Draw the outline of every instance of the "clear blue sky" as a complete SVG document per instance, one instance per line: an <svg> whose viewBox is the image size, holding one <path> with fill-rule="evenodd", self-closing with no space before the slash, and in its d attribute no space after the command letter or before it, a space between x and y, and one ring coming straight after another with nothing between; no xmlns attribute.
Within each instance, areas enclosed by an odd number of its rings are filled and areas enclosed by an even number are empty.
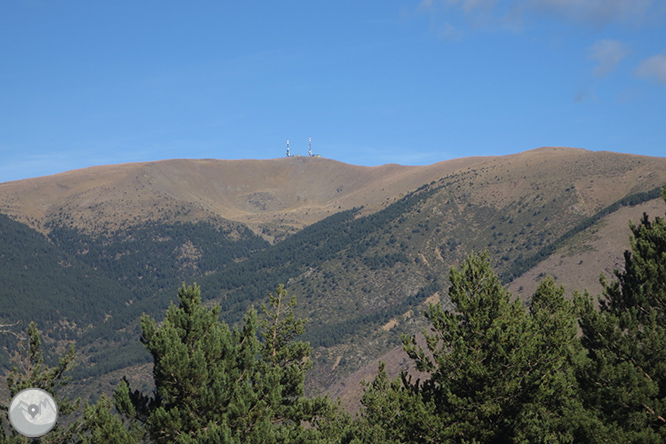
<svg viewBox="0 0 666 444"><path fill-rule="evenodd" d="M662 0L401 0L275 1L119 1L20 0L0 2L0 182L44 175L95 165L175 158L272 158L284 156L286 139L290 138L292 153L306 154L308 136L313 138L313 152L348 163L364 165L391 163L414 165L473 155L503 155L553 145L666 157L666 3Z"/></svg>

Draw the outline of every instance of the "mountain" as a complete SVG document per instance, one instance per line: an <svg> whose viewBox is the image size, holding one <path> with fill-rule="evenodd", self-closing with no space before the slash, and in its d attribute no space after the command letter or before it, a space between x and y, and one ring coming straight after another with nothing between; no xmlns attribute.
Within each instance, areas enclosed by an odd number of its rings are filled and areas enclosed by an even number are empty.
<svg viewBox="0 0 666 444"><path fill-rule="evenodd" d="M101 382L127 374L140 380L149 359L138 340L137 318L144 312L160 319L181 282L199 282L206 303L220 303L224 321L236 323L251 304L261 304L279 282L298 298L297 313L308 319L305 338L314 346L315 367L306 382L310 393L329 389L351 405L358 401L360 379L373 370L382 355L394 373L405 361L399 350L399 333L413 334L425 324L421 313L427 302L446 302L447 274L470 250L490 250L496 268L515 295L527 300L540 277L552 273L568 290L588 288L595 293L598 276L619 264L623 250L629 247L627 218L637 220L643 210L662 216L666 208L657 200L659 187L666 183L666 159L551 146L509 156L464 158L423 166L360 167L322 158L288 158L269 160L177 160L96 167L50 176L0 184L0 210L5 214L0 254L8 263L6 281L15 284L0 295L4 320L37 320L55 346L64 340L75 340L83 358L76 375L89 392L109 390ZM32 299L41 301L39 310L8 311L21 292L20 282L30 282ZM48 316L75 299L80 306L93 306L83 326L75 309ZM51 294L44 269L62 289ZM4 237L6 232L18 233L13 240Z"/></svg>

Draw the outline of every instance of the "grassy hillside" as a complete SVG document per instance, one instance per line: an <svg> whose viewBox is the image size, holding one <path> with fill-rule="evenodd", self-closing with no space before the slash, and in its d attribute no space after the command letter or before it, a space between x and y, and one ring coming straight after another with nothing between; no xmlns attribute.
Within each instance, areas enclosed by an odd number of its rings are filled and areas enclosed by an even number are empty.
<svg viewBox="0 0 666 444"><path fill-rule="evenodd" d="M102 231L122 230L135 224L150 221L160 222L193 221L220 218L241 222L269 240L274 241L336 212L362 206L381 206L386 200L410 191L438 176L441 170L455 168L459 162L423 167L407 167L393 164L376 167L364 167L345 164L330 159L301 157L266 160L173 160L95 167L44 177L0 184L0 211L43 231L48 231L47 222L70 226L92 234Z"/></svg>

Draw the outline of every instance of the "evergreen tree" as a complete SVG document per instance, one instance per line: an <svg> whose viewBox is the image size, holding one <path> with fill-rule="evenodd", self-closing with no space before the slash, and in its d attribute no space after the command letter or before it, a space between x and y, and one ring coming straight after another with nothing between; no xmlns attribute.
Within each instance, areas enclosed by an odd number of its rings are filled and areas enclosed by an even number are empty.
<svg viewBox="0 0 666 444"><path fill-rule="evenodd" d="M574 303L564 297L564 286L557 286L553 278L549 276L540 283L529 304L531 342L534 346L530 351L528 369L523 382L526 396L523 397L520 412L516 419L514 442L589 442L600 426L594 415L585 410L580 395L580 389L577 378L580 368L584 365L586 353L578 338L577 311Z"/></svg>
<svg viewBox="0 0 666 444"><path fill-rule="evenodd" d="M378 374L371 384L366 384L361 402L363 406L362 417L355 422L353 431L354 443L375 444L394 444L418 442L437 442L437 436L441 434L442 423L435 410L434 402L424 402L419 390L414 390L404 374L393 380L389 380L384 363L380 361Z"/></svg>
<svg viewBox="0 0 666 444"><path fill-rule="evenodd" d="M600 434L600 440L606 438L618 442L657 442L662 443L666 441L666 221L658 216L653 222L644 214L639 225L629 223L632 233L631 250L624 253L625 265L623 271L615 270L616 281L609 283L602 277L603 292L599 300L599 311L594 308L593 300L589 296L576 299L581 311L582 342L589 351L590 362L582 375L588 407L598 412L605 425L605 434ZM666 202L666 185L662 191L662 196Z"/></svg>
<svg viewBox="0 0 666 444"><path fill-rule="evenodd" d="M317 430L303 427L302 422L315 422L317 415L325 410L328 400L320 398L310 400L303 397L303 375L309 366L309 345L292 341L303 329L303 322L293 318L294 299L286 303L286 292L281 285L270 299L269 308L264 307L265 318L260 319L254 309L248 310L241 328L232 329L218 320L220 306L209 308L202 306L199 287L181 287L178 296L180 306L171 305L161 326L147 316L142 317L142 341L153 356L155 393L150 397L130 389L125 380L120 384L115 394L116 406L133 423L143 424L151 440L156 443L294 443L310 441L316 438Z"/></svg>
<svg viewBox="0 0 666 444"><path fill-rule="evenodd" d="M403 337L404 349L415 363L417 370L427 373L427 379L415 381L403 372L399 381L388 381L382 367L374 382L366 391L363 400L366 409L361 423L365 429L358 434L364 442L430 443L435 442L571 442L584 436L590 421L577 397L576 368L582 356L582 350L576 336L576 319L573 304L563 298L564 288L556 287L552 279L547 279L539 286L528 312L519 300L511 301L511 296L491 270L488 253L472 255L462 264L461 270L451 269L449 294L456 311L445 311L440 304L430 306L425 315L432 324L430 331L424 331L427 351L418 345L415 337Z"/></svg>
<svg viewBox="0 0 666 444"><path fill-rule="evenodd" d="M143 430L135 425L129 429L127 429L118 415L113 412L113 404L103 395L95 405L86 405L84 409L84 417L81 430L81 439L76 444L97 444L101 443L110 444L137 444L143 440L145 434Z"/></svg>
<svg viewBox="0 0 666 444"><path fill-rule="evenodd" d="M62 388L71 381L71 377L64 375L75 367L76 355L74 345L70 346L64 356L60 357L57 366L51 367L45 364L41 338L36 323L31 322L26 331L26 338L19 341L19 349L14 358L16 364L12 369L6 381L11 399L22 390L29 388L38 388L44 390L53 396L58 406L58 421L55 427L48 434L41 438L34 439L33 442L54 443L63 443L72 442L76 437L80 422L68 420L67 416L79 409L80 399L71 400L62 393ZM10 435L0 437L0 443L20 443L25 442L26 438L19 434L10 426L4 427L2 428L11 429ZM1 410L7 412L9 406L4 405ZM3 414L3 419L8 419Z"/></svg>

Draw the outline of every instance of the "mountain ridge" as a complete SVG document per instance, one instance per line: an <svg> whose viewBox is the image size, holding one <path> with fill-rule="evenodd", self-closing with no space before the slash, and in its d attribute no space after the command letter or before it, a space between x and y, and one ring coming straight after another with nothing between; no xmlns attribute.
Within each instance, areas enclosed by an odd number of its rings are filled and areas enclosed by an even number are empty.
<svg viewBox="0 0 666 444"><path fill-rule="evenodd" d="M46 233L45 221L58 221L59 213L70 213L70 224L93 232L101 228L94 225L103 221L108 230L120 229L136 220L180 219L185 220L214 219L245 224L269 241L274 241L338 211L359 207L375 211L421 185L463 169L498 163L505 165L507 172L517 176L518 168L533 162L542 163L574 158L581 160L619 155L626 159L639 156L606 152L593 152L577 148L544 147L505 156L469 157L447 160L424 166L407 166L392 164L369 167L351 165L331 159L302 157L257 160L181 159L90 167L49 176L2 183L0 187L0 211ZM611 203L598 198L597 193L592 193L592 200L599 200L598 205ZM508 190L498 190L496 194L500 201ZM517 177L513 188L520 185Z"/></svg>

